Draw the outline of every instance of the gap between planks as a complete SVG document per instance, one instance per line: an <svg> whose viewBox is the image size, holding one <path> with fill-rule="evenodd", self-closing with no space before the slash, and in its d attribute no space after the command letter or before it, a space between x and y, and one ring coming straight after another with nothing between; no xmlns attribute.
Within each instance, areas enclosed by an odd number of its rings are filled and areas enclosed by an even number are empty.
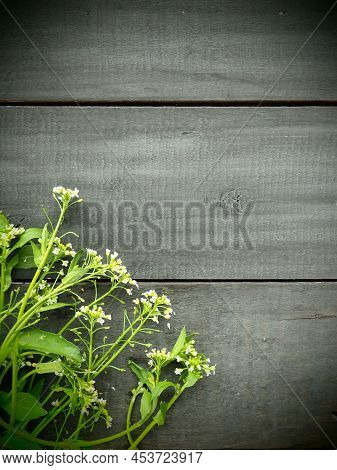
<svg viewBox="0 0 337 470"><path fill-rule="evenodd" d="M128 100L75 100L0 100L0 107L35 106L45 107L49 106L62 107L78 106L83 107L172 107L248 107L330 107L337 106L337 100L246 100L227 101L219 100Z"/></svg>

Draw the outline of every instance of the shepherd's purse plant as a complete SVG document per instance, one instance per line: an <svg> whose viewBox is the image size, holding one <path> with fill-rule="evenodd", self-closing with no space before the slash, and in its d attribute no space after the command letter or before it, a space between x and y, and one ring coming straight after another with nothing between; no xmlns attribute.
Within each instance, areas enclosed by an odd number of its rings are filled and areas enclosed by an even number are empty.
<svg viewBox="0 0 337 470"><path fill-rule="evenodd" d="M106 249L104 258L91 248L75 251L68 239L73 233L61 233L62 223L69 208L81 202L77 189L72 190L59 186L53 189L53 197L59 208L59 218L53 223L45 210L47 221L43 228L25 228L14 226L0 211L0 262L1 266L0 305L1 346L0 351L0 426L2 430L0 447L12 449L70 449L93 448L126 437L130 448L135 450L153 427L164 425L167 413L178 398L201 379L215 372L215 367L203 353L196 352L194 336L186 333L184 326L172 349L156 349L147 340L160 332L158 324L164 321L170 329L170 319L174 315L169 298L151 290L134 299L131 311L124 309L119 334L110 332L111 312L106 311L106 301L112 299L124 303L123 294L133 295L133 288L139 288L116 253ZM116 431L106 403L96 388L96 380L104 373L116 374L124 371L116 366L116 360L125 349L137 345L145 346L146 368L129 359L128 365L136 377L129 404L126 408L125 428ZM34 269L30 283L24 287L12 282L12 269ZM41 327L47 315L57 316L58 332L45 331ZM93 440L90 436L98 422L103 422L108 430L106 437ZM85 301L81 295L86 284L93 285L91 301Z"/></svg>

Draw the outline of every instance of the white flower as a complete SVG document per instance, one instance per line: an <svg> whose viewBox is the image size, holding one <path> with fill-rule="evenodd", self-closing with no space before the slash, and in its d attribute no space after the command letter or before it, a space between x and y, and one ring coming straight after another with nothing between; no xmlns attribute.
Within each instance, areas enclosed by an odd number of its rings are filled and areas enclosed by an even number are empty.
<svg viewBox="0 0 337 470"><path fill-rule="evenodd" d="M177 367L174 371L176 375L180 375L183 371L185 369L178 368Z"/></svg>
<svg viewBox="0 0 337 470"><path fill-rule="evenodd" d="M55 247L52 251L53 254L57 256L60 252L60 249L56 247L56 249Z"/></svg>
<svg viewBox="0 0 337 470"><path fill-rule="evenodd" d="M169 322L167 323L167 327L170 331L171 327L171 326Z"/></svg>
<svg viewBox="0 0 337 470"><path fill-rule="evenodd" d="M132 285L137 286L135 287L139 288L138 284L136 280L130 279L129 284Z"/></svg>
<svg viewBox="0 0 337 470"><path fill-rule="evenodd" d="M97 404L98 403L104 406L105 406L107 402L106 401L106 400L102 398L98 398L97 400Z"/></svg>
<svg viewBox="0 0 337 470"><path fill-rule="evenodd" d="M69 261L67 260L63 260L62 262L62 266L67 267L69 263Z"/></svg>
<svg viewBox="0 0 337 470"><path fill-rule="evenodd" d="M79 196L79 190L76 188L72 190L73 189L67 188L67 189L61 186L57 186L53 188L53 191L54 195L59 195L58 198L60 201L68 199L69 200L73 198L78 198Z"/></svg>
<svg viewBox="0 0 337 470"><path fill-rule="evenodd" d="M106 256L108 257L110 255L111 251L110 249L106 249L105 253L106 251Z"/></svg>
<svg viewBox="0 0 337 470"><path fill-rule="evenodd" d="M57 398L55 401L51 402L51 405L54 407L58 407L60 404L59 400Z"/></svg>

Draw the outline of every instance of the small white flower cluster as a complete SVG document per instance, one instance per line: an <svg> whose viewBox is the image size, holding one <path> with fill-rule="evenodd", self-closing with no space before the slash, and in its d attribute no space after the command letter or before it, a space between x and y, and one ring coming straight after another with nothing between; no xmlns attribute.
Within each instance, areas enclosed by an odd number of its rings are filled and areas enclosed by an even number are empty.
<svg viewBox="0 0 337 470"><path fill-rule="evenodd" d="M130 274L128 273L127 268L123 265L122 261L118 256L117 252L112 253L108 248L106 251L106 259L104 263L102 256L96 252L98 251L88 248L86 250L86 258L84 264L86 268L94 270L95 274L101 276L99 275L110 277L120 282L125 285L126 284L138 286L136 281L132 279ZM131 295L132 291L129 289L127 289L128 294Z"/></svg>
<svg viewBox="0 0 337 470"><path fill-rule="evenodd" d="M75 198L79 198L79 190L76 188L72 190L73 189L67 189L61 186L57 186L53 188L53 193L57 199L61 201L62 202L68 202L72 199Z"/></svg>
<svg viewBox="0 0 337 470"><path fill-rule="evenodd" d="M204 373L208 377L211 373L215 374L216 365L210 365L210 359L203 354L198 352L195 348L195 341L190 339L185 345L183 349L176 358L176 361L182 365L182 368L176 368L175 373L180 376L185 370L196 373L202 377Z"/></svg>
<svg viewBox="0 0 337 470"><path fill-rule="evenodd" d="M71 243L69 242L65 244L62 243L60 238L59 237L55 237L54 243L53 247L52 252L57 258L61 258L65 256L69 256L73 257L76 255L76 251L73 248ZM62 263L63 266L67 267L69 262L65 259Z"/></svg>
<svg viewBox="0 0 337 470"><path fill-rule="evenodd" d="M32 297L33 297L35 301L39 302L40 301L48 294L51 289L46 280L41 280L35 287L32 291ZM58 299L58 295L52 295L54 296L48 298L46 302L46 305L51 305L57 303Z"/></svg>
<svg viewBox="0 0 337 470"><path fill-rule="evenodd" d="M174 313L172 309L170 300L165 294L159 295L154 290L150 290L144 293L143 293L141 298L132 300L136 304L135 311L138 312L138 309L142 307L149 310L154 309L151 319L154 323L159 323L159 318L161 317L167 320L169 320Z"/></svg>
<svg viewBox="0 0 337 470"><path fill-rule="evenodd" d="M96 421L100 418L104 418L107 428L110 428L112 423L112 418L106 409L106 405L107 403L105 399L99 397L98 392L94 386L95 382L94 380L87 380L77 377L76 382L76 394L78 398L82 414L89 415L91 409L96 415Z"/></svg>
<svg viewBox="0 0 337 470"><path fill-rule="evenodd" d="M161 367L165 361L169 360L171 355L170 354L170 353L166 348L158 349L153 348L152 350L146 353L147 358L149 358L148 364L152 367Z"/></svg>
<svg viewBox="0 0 337 470"><path fill-rule="evenodd" d="M25 232L25 229L22 227L16 227L12 224L8 224L5 228L1 229L0 236L0 246L3 248L8 248L12 240L19 236Z"/></svg>
<svg viewBox="0 0 337 470"><path fill-rule="evenodd" d="M95 305L91 307L87 306L81 306L79 310L74 316L79 317L84 316L87 320L100 324L104 324L106 319L111 321L111 315L107 315L100 306Z"/></svg>

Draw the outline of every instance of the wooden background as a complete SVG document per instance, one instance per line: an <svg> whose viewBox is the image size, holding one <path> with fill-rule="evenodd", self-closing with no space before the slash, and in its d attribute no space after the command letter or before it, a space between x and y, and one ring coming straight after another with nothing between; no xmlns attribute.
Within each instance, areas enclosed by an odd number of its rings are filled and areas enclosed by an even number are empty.
<svg viewBox="0 0 337 470"><path fill-rule="evenodd" d="M16 0L0 2L0 108L1 208L26 224L42 224L41 203L53 210L48 194L53 185L77 186L87 202L82 213L74 211L71 226L82 233L85 241L98 248L113 244L143 288L167 289L177 312L173 327L175 332L184 324L200 333L200 344L218 365L216 376L202 382L169 414L167 425L145 439L143 448L167 449L172 448L331 448L337 446L337 424L331 413L337 408L336 343L337 321L336 261L337 161L336 112L337 10L331 1L174 0ZM164 229L161 247L124 246L114 227L144 229L142 209L147 202L201 204L206 208L187 229L182 211L158 220ZM241 237L238 247L231 238L227 247L220 249L212 244L212 227L220 237L227 228L219 218L214 221L208 209L225 194L235 191L252 204L246 227L251 245ZM111 385L125 400L133 379L124 375L121 382L115 375L101 384L118 423L122 426L125 402L115 403ZM138 214L118 222L110 216L111 206L130 201ZM200 231L206 240L202 249L188 249L184 236L197 246ZM99 220L98 227L90 225L93 209ZM171 343L174 335L167 332L161 341ZM18 280L24 281L24 273L17 273Z"/></svg>

